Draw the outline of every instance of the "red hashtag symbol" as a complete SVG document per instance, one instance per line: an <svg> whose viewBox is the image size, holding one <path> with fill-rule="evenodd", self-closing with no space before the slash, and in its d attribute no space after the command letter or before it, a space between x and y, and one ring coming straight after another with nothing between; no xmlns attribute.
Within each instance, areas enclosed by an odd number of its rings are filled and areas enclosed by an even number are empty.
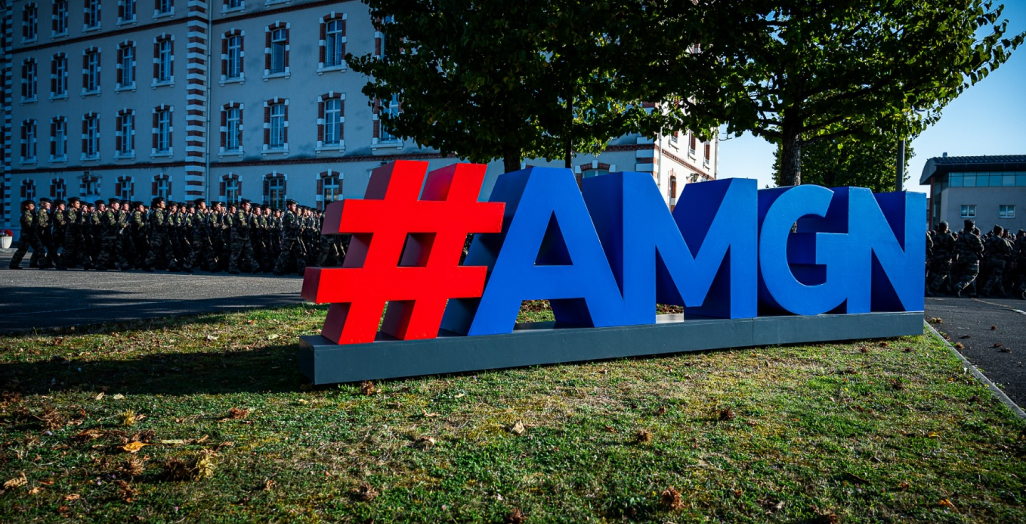
<svg viewBox="0 0 1026 524"><path fill-rule="evenodd" d="M388 303L381 331L400 339L436 338L447 301L452 298L476 298L482 296L487 269L483 266L459 266L459 259L468 233L493 233L501 231L504 203L477 202L484 177L485 165L457 164L431 172L425 184L427 162L399 161L374 169L364 198L333 203L327 208L322 234L354 234L342 268L306 268L302 297L316 303L331 303L321 335L339 344L373 342L382 313Z"/></svg>

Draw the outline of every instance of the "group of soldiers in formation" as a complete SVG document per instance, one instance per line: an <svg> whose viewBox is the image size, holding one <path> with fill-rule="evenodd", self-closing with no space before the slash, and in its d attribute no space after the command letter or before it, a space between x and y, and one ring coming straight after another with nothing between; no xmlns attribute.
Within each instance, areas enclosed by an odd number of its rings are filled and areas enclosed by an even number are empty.
<svg viewBox="0 0 1026 524"><path fill-rule="evenodd" d="M21 203L21 237L9 268L18 269L30 246L32 251L29 267L65 269L79 267L98 270L131 269L179 271L244 272L303 273L306 266L332 267L342 265L350 236L321 234L323 213L287 199L285 210L254 204L244 198L238 205L215 202L209 207L203 198L188 204L154 199L148 209L142 201L100 200L91 204L74 197L64 200L39 199L39 207L31 199ZM1020 229L1016 235L998 225L984 236L971 220L965 220L962 232L952 232L945 221L927 233L927 295L985 296L1026 298L1026 231Z"/></svg>
<svg viewBox="0 0 1026 524"><path fill-rule="evenodd" d="M931 296L950 294L961 297L968 296L1009 297L1026 299L1026 231L1020 229L1015 235L1001 226L995 224L994 229L983 236L972 220L965 220L963 230L957 233L949 231L947 222L940 222L935 229L927 232L927 270L926 295Z"/></svg>
<svg viewBox="0 0 1026 524"><path fill-rule="evenodd" d="M321 236L323 213L287 200L285 210L254 204L244 199L238 204L215 202L209 206L203 198L188 204L154 199L148 209L143 202L112 199L91 204L74 197L65 201L40 198L38 208L32 199L22 202L20 219L21 231L17 249L10 263L10 269L18 269L30 246L32 250L29 267L64 270L77 267L101 271L138 269L147 270L228 272L232 274L270 272L280 275L297 272L302 275L307 265L324 267L341 266L350 237L341 235Z"/></svg>

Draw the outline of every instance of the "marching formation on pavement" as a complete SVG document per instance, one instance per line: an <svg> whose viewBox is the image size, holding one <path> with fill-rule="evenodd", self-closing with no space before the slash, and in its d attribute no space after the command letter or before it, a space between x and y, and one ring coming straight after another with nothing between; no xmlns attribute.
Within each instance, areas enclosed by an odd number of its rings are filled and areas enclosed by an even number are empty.
<svg viewBox="0 0 1026 524"><path fill-rule="evenodd" d="M238 205L216 202L209 206L203 198L187 204L154 199L148 209L143 202L113 199L91 203L73 197L65 201L40 198L38 208L32 199L21 203L20 238L9 269L21 269L21 263L31 246L30 268L62 270L78 267L103 271L118 269L125 271L135 268L147 270L228 272L232 274L270 272L280 275L291 273L303 274L306 266L332 267L342 265L350 236L320 234L323 218L321 211L297 205L294 200L287 200L285 211L241 200Z"/></svg>
<svg viewBox="0 0 1026 524"><path fill-rule="evenodd" d="M951 232L946 222L940 222L936 229L927 232L927 271L926 294L930 296L949 294L961 297L969 296L1010 297L1026 299L1026 231L1020 229L1014 237L1010 231L998 225L981 238L981 233L972 220L965 220L963 231Z"/></svg>

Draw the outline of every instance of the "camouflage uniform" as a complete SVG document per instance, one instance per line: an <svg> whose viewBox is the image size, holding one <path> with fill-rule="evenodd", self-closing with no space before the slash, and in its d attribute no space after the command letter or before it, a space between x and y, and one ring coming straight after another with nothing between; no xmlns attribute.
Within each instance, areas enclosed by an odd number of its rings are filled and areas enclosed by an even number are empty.
<svg viewBox="0 0 1026 524"><path fill-rule="evenodd" d="M293 209L289 209L282 217L283 238L279 257L275 263L274 274L282 275L294 266L301 275L305 271L307 253L301 240L302 228L301 217L297 216Z"/></svg>
<svg viewBox="0 0 1026 524"><path fill-rule="evenodd" d="M148 220L149 231L150 249L144 264L144 269L152 271L156 264L167 267L168 271L179 271L178 266L174 258L171 243L168 235L169 221L165 210L154 205Z"/></svg>
<svg viewBox="0 0 1026 524"><path fill-rule="evenodd" d="M64 251L61 257L61 263L66 267L74 267L85 261L81 250L82 242L82 238L80 225L81 209L73 205L78 202L72 198L64 214L66 222L64 245Z"/></svg>
<svg viewBox="0 0 1026 524"><path fill-rule="evenodd" d="M986 264L989 269L989 274L986 282L981 290L984 295L991 296L1004 296L1006 292L1005 287L1005 279L1006 269L1011 265L1013 254L1013 246L1009 241L1003 238L997 230L1001 226L996 226L995 234L990 237L985 245L985 255Z"/></svg>
<svg viewBox="0 0 1026 524"><path fill-rule="evenodd" d="M63 253L59 254L60 249L64 246L67 233L67 226L68 222L66 212L66 210L61 210L58 205L53 214L52 243L52 248L49 252L57 269L66 269Z"/></svg>
<svg viewBox="0 0 1026 524"><path fill-rule="evenodd" d="M955 247L957 258L952 267L951 276L956 294L961 297L966 291L970 285L974 283L979 273L980 260L984 251L984 247L980 238L969 229L961 232L956 242Z"/></svg>
<svg viewBox="0 0 1026 524"><path fill-rule="evenodd" d="M125 257L122 249L121 236L123 228L118 219L119 211L111 208L106 208L100 215L102 232L101 235L101 250L96 262L97 268L102 271L108 269L111 257L113 258L115 267L119 269L128 269L130 265Z"/></svg>
<svg viewBox="0 0 1026 524"><path fill-rule="evenodd" d="M231 257L229 263L229 273L238 275L240 263L244 264L249 272L255 272L259 270L259 264L253 255L253 248L250 239L250 224L249 217L246 211L242 209L238 209L231 217L232 224L231 229Z"/></svg>
<svg viewBox="0 0 1026 524"><path fill-rule="evenodd" d="M147 217L145 212L138 209L138 204L131 215L129 223L131 234L131 238L135 248L135 254L134 265L142 267L147 257L149 246L149 242L147 232Z"/></svg>
<svg viewBox="0 0 1026 524"><path fill-rule="evenodd" d="M44 250L37 233L37 217L33 210L28 208L31 201L27 201L22 204L23 209L20 220L21 229L18 242L17 247L9 266L12 269L21 269L20 264L30 246L34 252L43 252Z"/></svg>
<svg viewBox="0 0 1026 524"><path fill-rule="evenodd" d="M201 210L196 213L192 220L193 256L193 267L197 268L201 267L211 272L218 271L216 258L213 246L210 237L210 223L211 213L206 210Z"/></svg>
<svg viewBox="0 0 1026 524"><path fill-rule="evenodd" d="M950 281L950 273L956 240L950 231L945 230L935 232L933 240L933 251L930 263L930 281L927 289L931 294L944 292L945 281Z"/></svg>
<svg viewBox="0 0 1026 524"><path fill-rule="evenodd" d="M52 233L52 223L50 211L43 204L44 200L41 199L40 204L36 211L36 233L40 243L44 248L40 250L34 250L30 262L30 266L37 266L43 270L52 266L52 260L56 254L53 248Z"/></svg>

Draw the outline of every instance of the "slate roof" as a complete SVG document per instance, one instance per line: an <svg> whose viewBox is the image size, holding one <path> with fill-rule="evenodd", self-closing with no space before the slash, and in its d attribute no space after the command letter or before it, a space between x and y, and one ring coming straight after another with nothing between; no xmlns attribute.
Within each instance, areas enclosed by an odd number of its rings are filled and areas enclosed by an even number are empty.
<svg viewBox="0 0 1026 524"><path fill-rule="evenodd" d="M925 164L919 184L926 184L931 177L939 171L945 173L957 170L956 168L963 168L967 171L985 171L989 170L998 171L1009 170L1013 171L1026 170L1026 154L1021 155L993 155L932 157Z"/></svg>

